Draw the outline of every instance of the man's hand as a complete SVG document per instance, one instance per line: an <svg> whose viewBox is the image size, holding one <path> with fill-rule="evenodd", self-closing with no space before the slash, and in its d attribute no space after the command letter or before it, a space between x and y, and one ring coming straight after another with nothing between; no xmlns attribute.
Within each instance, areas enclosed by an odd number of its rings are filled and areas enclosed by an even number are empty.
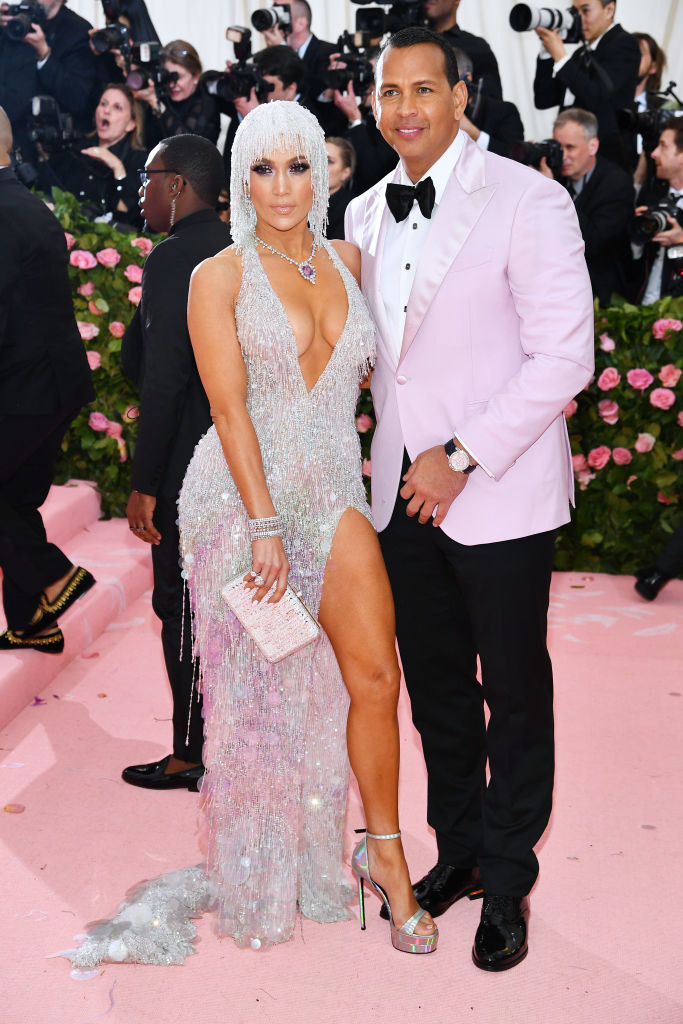
<svg viewBox="0 0 683 1024"><path fill-rule="evenodd" d="M660 232L653 237L653 241L667 247L673 245L683 245L683 229L679 223L674 217L667 215L667 220L671 226L669 230Z"/></svg>
<svg viewBox="0 0 683 1024"><path fill-rule="evenodd" d="M399 493L406 500L410 499L406 511L409 516L418 515L420 523L427 523L433 515L433 524L436 528L442 524L453 502L464 489L468 480L468 475L451 471L446 453L443 446L436 446L420 454L412 464L403 478L405 482Z"/></svg>
<svg viewBox="0 0 683 1024"><path fill-rule="evenodd" d="M41 26L36 24L32 23L30 32L25 35L23 40L34 48L38 60L43 60L50 55L50 48L48 44L43 30Z"/></svg>
<svg viewBox="0 0 683 1024"><path fill-rule="evenodd" d="M286 38L284 33L278 24L262 33L266 47L281 45L286 43Z"/></svg>
<svg viewBox="0 0 683 1024"><path fill-rule="evenodd" d="M140 539L155 546L161 542L161 535L153 525L153 515L156 505L156 497L133 490L127 503L126 514L131 531Z"/></svg>
<svg viewBox="0 0 683 1024"><path fill-rule="evenodd" d="M547 163L546 157L545 156L541 158L540 163L538 168L539 172L550 179L554 180L554 175L552 171L549 167Z"/></svg>
<svg viewBox="0 0 683 1024"><path fill-rule="evenodd" d="M336 107L346 116L348 121L351 122L359 120L361 116L352 80L348 80L347 91L343 93L338 90L333 90L333 100Z"/></svg>
<svg viewBox="0 0 683 1024"><path fill-rule="evenodd" d="M556 62L568 55L563 41L560 37L558 32L540 27L535 29L536 33L541 40L546 50Z"/></svg>

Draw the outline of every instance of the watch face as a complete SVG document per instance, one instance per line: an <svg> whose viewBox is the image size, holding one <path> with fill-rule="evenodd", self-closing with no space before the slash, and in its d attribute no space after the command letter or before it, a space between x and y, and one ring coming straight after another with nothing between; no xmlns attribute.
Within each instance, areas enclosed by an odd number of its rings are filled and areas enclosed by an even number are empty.
<svg viewBox="0 0 683 1024"><path fill-rule="evenodd" d="M452 470L458 472L463 472L469 465L469 457L467 453L461 449L456 449L448 459L449 465Z"/></svg>

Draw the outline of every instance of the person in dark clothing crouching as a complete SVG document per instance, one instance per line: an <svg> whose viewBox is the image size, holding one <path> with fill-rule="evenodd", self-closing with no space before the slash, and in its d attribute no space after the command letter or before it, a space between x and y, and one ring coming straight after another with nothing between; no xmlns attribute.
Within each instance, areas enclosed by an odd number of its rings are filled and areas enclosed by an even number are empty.
<svg viewBox="0 0 683 1024"><path fill-rule="evenodd" d="M196 265L231 244L229 227L219 219L215 209L224 182L223 159L213 143L198 135L178 135L162 140L148 156L140 196L140 208L150 231L169 233L149 254L143 272L141 301L122 342L122 368L140 388L140 415L132 473L132 492L126 509L130 528L141 541L151 544L154 580L153 607L162 624L161 633L165 662L173 698L173 752L158 762L127 767L121 775L127 783L152 789L188 788L195 791L204 770L202 763L203 730L200 700L191 699L196 668L192 653L189 601L181 576L176 503L186 470L198 441L211 425L210 408L196 366L187 325L186 311L191 275Z"/></svg>

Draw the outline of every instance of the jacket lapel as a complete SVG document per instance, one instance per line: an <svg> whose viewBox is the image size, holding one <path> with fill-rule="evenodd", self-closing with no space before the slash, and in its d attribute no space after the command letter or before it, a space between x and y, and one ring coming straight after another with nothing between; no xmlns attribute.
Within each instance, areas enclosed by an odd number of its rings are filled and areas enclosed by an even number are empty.
<svg viewBox="0 0 683 1024"><path fill-rule="evenodd" d="M392 364L397 361L389 338L390 330L381 293L381 274L385 239L389 216L385 198L385 191L387 182L400 180L400 164L377 188L367 204L363 229L363 236L367 241L363 248L362 281L362 290L371 309L381 343Z"/></svg>
<svg viewBox="0 0 683 1024"><path fill-rule="evenodd" d="M408 305L400 359L402 361L413 342L425 316L452 264L458 255L495 191L495 183L485 184L485 160L483 151L467 138L466 145L455 167L444 192L420 258Z"/></svg>

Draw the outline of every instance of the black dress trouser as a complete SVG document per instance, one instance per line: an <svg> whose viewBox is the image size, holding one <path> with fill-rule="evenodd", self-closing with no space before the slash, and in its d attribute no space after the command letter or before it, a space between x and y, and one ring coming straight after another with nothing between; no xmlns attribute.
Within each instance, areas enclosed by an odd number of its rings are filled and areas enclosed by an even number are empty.
<svg viewBox="0 0 683 1024"><path fill-rule="evenodd" d="M71 562L58 547L48 541L39 508L45 500L52 484L55 465L65 433L79 409L40 415L0 415L0 565L3 575L3 604L8 627L19 631L28 624L37 609L42 590L67 574L71 567Z"/></svg>
<svg viewBox="0 0 683 1024"><path fill-rule="evenodd" d="M181 575L177 502L175 498L160 496L157 500L153 521L162 538L160 544L152 547L153 579L153 610L162 623L161 634L165 663L173 697L173 753L178 759L198 763L202 762L203 734L202 702L195 692L192 698L188 743L188 716L193 685L198 669L197 662L192 656L192 637L189 595Z"/></svg>
<svg viewBox="0 0 683 1024"><path fill-rule="evenodd" d="M428 775L428 821L436 833L439 862L461 867L479 864L486 892L522 896L530 890L539 872L533 849L546 827L551 813L554 767L553 679L546 643L548 601L556 531L503 542L467 546L451 540L442 530L407 516L405 501L398 495L390 523L379 535L396 607L398 645L416 727L421 736ZM477 654L480 658L482 683L477 681ZM490 712L488 728L485 723L484 700ZM487 756L491 781L486 785Z"/></svg>

